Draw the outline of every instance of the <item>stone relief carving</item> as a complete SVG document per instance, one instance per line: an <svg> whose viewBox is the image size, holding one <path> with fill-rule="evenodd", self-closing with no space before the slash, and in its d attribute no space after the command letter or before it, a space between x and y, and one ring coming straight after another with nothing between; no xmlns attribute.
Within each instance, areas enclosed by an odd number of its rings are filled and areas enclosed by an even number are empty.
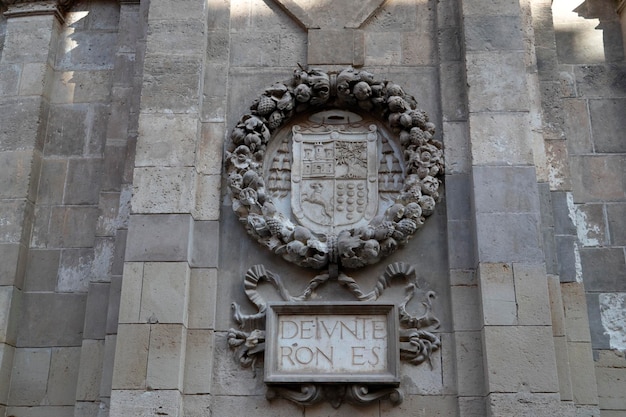
<svg viewBox="0 0 626 417"><path fill-rule="evenodd" d="M388 266L370 291L364 292L355 280L342 273L337 274L337 283L345 288L360 302L378 301L393 280L402 279L406 282L404 299L398 303L400 359L414 365L430 362L432 354L440 348L441 342L439 338L433 331L439 327L439 321L432 312L432 302L435 298L435 292L419 288L415 267L405 263L393 263ZM268 307L265 300L257 290L258 285L263 281L271 283L280 296L285 301L296 303L309 301L317 288L329 282L334 274L326 273L318 275L312 279L302 293L295 296L290 294L279 275L266 269L263 265L255 265L246 272L244 283L246 295L258 311L251 314L245 314L237 303L232 303L233 317L240 329L229 329L227 340L242 367L254 369L256 362L263 357L265 349L265 319ZM402 392L396 387L373 387L362 384L333 385L331 389L319 384L302 384L288 387L284 386L269 386L267 394L268 399L282 397L306 406L321 401L328 401L337 408L343 401L361 404L385 398L398 405L402 400ZM420 315L410 312L407 306L414 299L419 300L423 309Z"/></svg>
<svg viewBox="0 0 626 417"><path fill-rule="evenodd" d="M425 112L417 108L417 102L398 85L385 81L377 81L371 73L348 68L337 73L297 69L291 80L269 87L251 106L251 113L243 116L234 128L226 158L228 181L234 211L250 235L273 252L300 266L321 269L334 264L349 268L357 268L376 263L407 242L433 212L438 201L443 168L443 146L433 138L435 127ZM291 127L290 137L284 137L272 148L270 141L297 114L310 114L309 120ZM360 113L384 121L384 133L376 124L364 120Z"/></svg>

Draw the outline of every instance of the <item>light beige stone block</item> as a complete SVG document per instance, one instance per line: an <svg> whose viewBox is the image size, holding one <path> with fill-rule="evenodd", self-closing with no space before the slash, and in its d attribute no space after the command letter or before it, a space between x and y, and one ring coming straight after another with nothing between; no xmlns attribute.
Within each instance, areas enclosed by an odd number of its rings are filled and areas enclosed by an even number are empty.
<svg viewBox="0 0 626 417"><path fill-rule="evenodd" d="M144 262L126 262L124 265L121 294L120 297L119 323L138 323L140 315Z"/></svg>
<svg viewBox="0 0 626 417"><path fill-rule="evenodd" d="M559 398L558 394L521 392L519 393L492 393L487 398L488 416L504 416L527 417L548 416L571 417L575 417L575 406L571 403L562 403Z"/></svg>
<svg viewBox="0 0 626 417"><path fill-rule="evenodd" d="M82 345L80 359L80 364L78 376L78 382L75 397L76 401L94 401L99 400L99 389L103 368L104 340L84 340Z"/></svg>
<svg viewBox="0 0 626 417"><path fill-rule="evenodd" d="M485 387L482 348L482 338L480 332L466 332L463 331L455 333L457 381L458 380L457 388L459 396L480 396L484 395Z"/></svg>
<svg viewBox="0 0 626 417"><path fill-rule="evenodd" d="M531 140L528 128L530 121L528 113L522 112L506 112L498 113L487 112L483 113L470 113L469 120L470 137L472 138L471 156L473 165L528 165L533 163L533 157L530 145Z"/></svg>
<svg viewBox="0 0 626 417"><path fill-rule="evenodd" d="M560 397L562 401L573 401L572 383L571 374L571 364L568 352L568 345L565 336L554 336L555 354L559 386Z"/></svg>
<svg viewBox="0 0 626 417"><path fill-rule="evenodd" d="M443 376L443 364L442 353L444 341L442 337L442 347L438 350L431 353L431 358L430 363L426 362L416 366L405 361L401 361L400 366L400 373L402 376L402 389L406 395L441 395L444 393Z"/></svg>
<svg viewBox="0 0 626 417"><path fill-rule="evenodd" d="M152 390L173 389L182 390L186 344L186 328L181 324L155 324L151 326L150 341L150 349L148 353L147 378L147 387Z"/></svg>
<svg viewBox="0 0 626 417"><path fill-rule="evenodd" d="M112 385L113 389L146 389L146 377L150 336L150 324L119 324L115 354L115 363L113 373L113 380Z"/></svg>
<svg viewBox="0 0 626 417"><path fill-rule="evenodd" d="M23 417L74 417L74 406L41 406L39 407L7 407L7 415Z"/></svg>
<svg viewBox="0 0 626 417"><path fill-rule="evenodd" d="M487 379L487 388L489 393L516 392L523 391L549 393L558 391L558 384L556 362L554 355L554 345L550 326L486 326L483 331L484 348L483 353Z"/></svg>
<svg viewBox="0 0 626 417"><path fill-rule="evenodd" d="M194 200L194 187L196 180L196 174L194 168L186 167L143 167L134 169L133 191L134 195L131 204L133 213L189 213L195 207ZM219 196L219 187L217 193L213 197Z"/></svg>
<svg viewBox="0 0 626 417"><path fill-rule="evenodd" d="M196 157L195 166L200 174L212 175L216 175L221 173L223 162L223 149L225 137L226 136L224 123L201 123L200 132L200 139L198 143L198 150L195 156Z"/></svg>
<svg viewBox="0 0 626 417"><path fill-rule="evenodd" d="M215 313L217 294L217 269L201 268L203 269L195 268L191 270L190 279L188 325L189 329L215 329Z"/></svg>
<svg viewBox="0 0 626 417"><path fill-rule="evenodd" d="M190 270L186 262L147 262L144 267L140 314L140 322L159 323L174 323L187 324L187 310Z"/></svg>
<svg viewBox="0 0 626 417"><path fill-rule="evenodd" d="M221 199L220 189L221 187L221 175L198 175L196 192L195 207L192 213L195 220L218 220L220 211Z"/></svg>
<svg viewBox="0 0 626 417"><path fill-rule="evenodd" d="M448 417L456 417L458 414L458 408L456 396L438 396L416 395L407 395L404 399L403 403L398 406L394 407L388 402L381 402L381 416L390 417L429 417L433 416Z"/></svg>
<svg viewBox="0 0 626 417"><path fill-rule="evenodd" d="M485 401L485 397L458 397L459 412L458 417L483 417L487 415Z"/></svg>
<svg viewBox="0 0 626 417"><path fill-rule="evenodd" d="M109 100L111 92L111 70L86 71L74 70L72 71L55 71L53 77L51 102L60 104L81 103L104 102Z"/></svg>
<svg viewBox="0 0 626 417"><path fill-rule="evenodd" d="M16 406L33 406L41 404L45 397L49 373L51 354L51 348L19 348L15 350L13 365L13 370L11 378L11 384L9 392L9 404Z"/></svg>
<svg viewBox="0 0 626 417"><path fill-rule="evenodd" d="M286 400L278 399L270 402L263 396L217 396L213 395L212 416L241 416L249 414L250 410L254 410L256 417L290 417L307 415L303 413L303 408Z"/></svg>
<svg viewBox="0 0 626 417"><path fill-rule="evenodd" d="M211 417L212 415L211 409L212 397L209 393L205 395L183 395L183 415L186 417Z"/></svg>
<svg viewBox="0 0 626 417"><path fill-rule="evenodd" d="M483 322L486 325L513 325L517 323L517 309L513 276L513 271L511 265L500 263L481 263L479 266L479 287L482 306Z"/></svg>
<svg viewBox="0 0 626 417"><path fill-rule="evenodd" d="M447 174L469 173L471 165L471 151L469 143L469 126L467 122L443 122L443 135L446 144L445 155L445 170Z"/></svg>
<svg viewBox="0 0 626 417"><path fill-rule="evenodd" d="M589 328L589 322L587 312L585 291L582 283L571 282L561 284L561 292L563 301L567 341L590 342L591 340Z"/></svg>
<svg viewBox="0 0 626 417"><path fill-rule="evenodd" d="M212 330L201 330L196 329L187 331L186 350L184 368L184 388L183 392L186 394L206 394L211 392L211 377L213 365L213 344L214 342Z"/></svg>
<svg viewBox="0 0 626 417"><path fill-rule="evenodd" d="M196 139L198 135L198 124L196 115L176 114L150 114L142 113L139 117L139 138L136 149L135 166L190 166L194 163L196 147Z"/></svg>
<svg viewBox="0 0 626 417"><path fill-rule="evenodd" d="M598 405L598 391L594 371L594 364L592 354L592 348L591 343L585 342L568 342L568 351L572 384L572 389L574 401L577 405ZM626 383L622 385L626 388Z"/></svg>
<svg viewBox="0 0 626 417"><path fill-rule="evenodd" d="M75 402L81 354L81 347L62 347L60 348L52 348L51 362L47 388L47 398L50 405L60 406L64 405L73 406Z"/></svg>
<svg viewBox="0 0 626 417"><path fill-rule="evenodd" d="M527 264L513 263L513 272L517 307L518 323L521 325L551 325L550 303L547 282L546 272L544 264Z"/></svg>
<svg viewBox="0 0 626 417"><path fill-rule="evenodd" d="M113 390L111 394L111 403L109 416L114 417L123 416L144 417L165 416L172 417L182 417L182 396L178 390L158 390L152 391L130 390Z"/></svg>

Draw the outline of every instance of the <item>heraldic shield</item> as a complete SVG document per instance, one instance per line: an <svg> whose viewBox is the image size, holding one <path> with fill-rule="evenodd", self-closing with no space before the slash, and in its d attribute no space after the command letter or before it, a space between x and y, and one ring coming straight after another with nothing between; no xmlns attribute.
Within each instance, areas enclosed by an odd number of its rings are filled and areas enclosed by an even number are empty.
<svg viewBox="0 0 626 417"><path fill-rule="evenodd" d="M327 126L321 131L317 129L303 129L300 125L292 126L293 165L291 175L291 205L293 214L301 224L315 231L327 234L336 234L343 230L367 224L377 213L378 205L378 180L377 157L378 131L376 125L370 125L368 130L345 130L340 126Z"/></svg>

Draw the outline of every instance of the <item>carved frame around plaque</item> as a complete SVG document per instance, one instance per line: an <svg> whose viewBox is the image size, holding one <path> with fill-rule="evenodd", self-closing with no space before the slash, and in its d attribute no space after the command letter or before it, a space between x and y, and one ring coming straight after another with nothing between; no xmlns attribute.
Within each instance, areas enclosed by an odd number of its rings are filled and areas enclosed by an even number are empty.
<svg viewBox="0 0 626 417"><path fill-rule="evenodd" d="M244 278L245 293L258 312L246 315L237 303L233 303L233 318L240 327L228 331L228 341L242 367L254 367L258 359L265 357L265 380L268 400L279 396L305 406L327 400L336 408L343 402L366 404L386 398L396 405L402 401L398 360L414 365L431 362L431 355L441 347L441 341L435 332L440 321L431 313L435 292L420 288L416 268L401 262L389 264L372 290L367 293L347 272L377 263L404 245L434 212L443 178L443 144L434 138L435 126L413 98L398 85L388 81L378 81L370 73L349 68L336 72L299 68L291 80L277 83L263 92L233 129L225 156L228 187L233 211L250 236L270 251L295 265L320 271L297 297L290 295L280 276L261 265L251 266ZM355 367L364 360L366 346L376 353L368 362L376 372L359 374L352 369L332 368L335 353L345 356L350 354L333 348L326 339L325 345L280 345L280 326L290 321L284 317L303 317L302 322L312 325L307 315L333 324L315 323L333 336L334 325L350 327L339 319L358 321L362 311L377 312L369 334L375 339L386 329L385 360L389 367L380 375L378 351L384 347L371 340L350 353ZM357 301L312 302L317 288L328 283L345 287ZM405 297L391 305L376 302L396 279L406 280ZM284 302L268 304L256 289L261 281L271 282ZM422 312L409 311L408 303L421 298ZM307 368L314 359L330 368L324 370ZM310 336L311 326L300 335Z"/></svg>

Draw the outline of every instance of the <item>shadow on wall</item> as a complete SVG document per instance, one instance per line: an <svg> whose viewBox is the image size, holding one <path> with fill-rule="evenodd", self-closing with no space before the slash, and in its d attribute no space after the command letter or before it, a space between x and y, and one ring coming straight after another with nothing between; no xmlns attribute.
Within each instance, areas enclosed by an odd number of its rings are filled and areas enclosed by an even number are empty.
<svg viewBox="0 0 626 417"><path fill-rule="evenodd" d="M571 0L554 0L552 6L558 58L560 63L571 64L616 62L624 60L624 51L622 39L622 31L614 0L585 0L573 9Z"/></svg>

